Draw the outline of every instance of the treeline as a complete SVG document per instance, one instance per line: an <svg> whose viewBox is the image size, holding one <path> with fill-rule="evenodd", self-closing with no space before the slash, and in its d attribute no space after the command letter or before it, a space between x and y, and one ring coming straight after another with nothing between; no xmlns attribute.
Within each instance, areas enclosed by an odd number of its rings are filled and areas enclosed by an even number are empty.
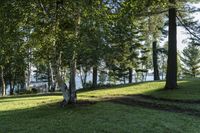
<svg viewBox="0 0 200 133"><path fill-rule="evenodd" d="M154 79L159 81L159 74L158 70L162 71L163 77L165 77L167 60L167 55L170 56L176 55L176 50L172 46L176 47L176 37L173 31L176 23L173 19L177 9L184 9L183 16L186 11L190 10L184 2L172 0L154 0L150 2L149 0L140 1L136 0L132 1L120 0L82 0L78 1L70 0L66 1L62 0L37 0L33 1L15 0L8 1L2 0L0 7L0 68L2 95L5 95L5 86L9 85L11 89L11 94L13 94L14 88L17 84L22 89L27 89L30 83L31 67L36 67L36 77L47 78L49 90L55 91L57 84L63 93L65 102L76 103L76 86L75 79L77 72L81 74L83 86L87 85L86 80L88 72L92 70L92 87L95 88L98 86L98 74L102 84L105 79L105 73L112 82L120 81L132 83L134 73L144 81L149 70L154 69ZM170 49L158 48L159 43L166 37L167 33L170 34L169 43ZM177 60L172 56L173 63L170 67L176 67ZM167 24L171 25L168 33L166 30ZM176 79L177 74L175 70L173 75ZM173 71L169 68L168 75ZM65 85L69 81L69 86Z"/></svg>

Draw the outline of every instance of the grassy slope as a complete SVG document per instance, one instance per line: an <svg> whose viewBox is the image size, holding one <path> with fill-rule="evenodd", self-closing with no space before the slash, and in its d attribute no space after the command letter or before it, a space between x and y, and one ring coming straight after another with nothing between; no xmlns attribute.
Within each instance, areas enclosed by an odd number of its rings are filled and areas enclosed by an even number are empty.
<svg viewBox="0 0 200 133"><path fill-rule="evenodd" d="M133 85L129 85L110 88L106 89L102 89L98 90L90 91L82 93L79 94L80 98L84 98L88 99L88 98L92 99L92 97L96 99L97 98L107 97L114 96L133 95L138 94L153 95L151 96L157 97L171 99L193 100L200 100L200 80L198 79L192 79L194 80L180 81L179 82L179 89L173 90L163 91L163 90L165 83L163 82L154 82L140 83Z"/></svg>
<svg viewBox="0 0 200 133"><path fill-rule="evenodd" d="M59 95L52 95L47 96L27 96L4 98L0 98L0 133L9 132L43 132L82 132L90 133L97 132L153 132L151 133L159 132L183 132L192 133L199 132L200 126L200 118L180 113L168 112L144 108L146 107L131 106L116 104L109 102L98 102L97 104L84 106L70 106L63 109L59 108L57 102L63 98ZM198 90L198 86L200 85L199 80L194 80L190 81L181 81L180 84L181 88L172 92L170 91L165 92L163 91L158 91L163 88L164 82L155 82L143 83L135 85L131 85L124 87L116 87L109 89L103 89L92 91L79 92L78 97L80 99L96 100L101 101L101 97L113 97L130 94L149 94L160 97L175 99L197 99L200 94L200 90ZM200 111L200 105L195 105L185 104L184 106L197 109Z"/></svg>

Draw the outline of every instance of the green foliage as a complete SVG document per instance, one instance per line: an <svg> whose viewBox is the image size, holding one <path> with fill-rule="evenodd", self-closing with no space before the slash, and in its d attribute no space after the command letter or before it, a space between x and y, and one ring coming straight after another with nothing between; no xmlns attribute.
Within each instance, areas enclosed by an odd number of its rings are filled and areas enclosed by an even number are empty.
<svg viewBox="0 0 200 133"><path fill-rule="evenodd" d="M3 68L4 73L3 77L7 82L12 81L16 84L27 84L30 73L30 65L37 68L37 74L46 79L48 78L48 83L56 81L56 73L61 73L62 78L67 81L71 78L69 75L74 72L71 68L73 61L75 70L79 70L84 69L85 73L89 72L92 68L97 66L98 70L104 64L104 69L109 72L109 77L113 82L124 81L128 78L129 70L132 69L137 73L139 69L143 76L152 68L151 49L151 45L153 41L158 41L162 39L162 32L165 26L166 20L166 14L169 7L176 5L169 4L168 0L155 0L151 1L147 0L140 1L136 0L124 1L126 0L108 0L104 1L100 0L89 0L75 1L71 0L65 1L64 0L58 1L53 0L47 1L40 0L36 1L7 1L3 0L0 6L0 64ZM184 2L178 0L176 7L181 9L185 6ZM102 77L101 82L103 83L105 79Z"/></svg>
<svg viewBox="0 0 200 133"><path fill-rule="evenodd" d="M195 77L199 75L200 73L200 63L199 65L200 59L200 51L199 46L193 45L194 44L189 44L183 51L181 58L182 64L183 62L183 74L186 76Z"/></svg>
<svg viewBox="0 0 200 133"><path fill-rule="evenodd" d="M24 20L23 15L23 11L24 11L22 7L20 7L20 3L13 1L13 2L3 1L0 7L1 12L0 15L1 20L0 23L0 34L1 32L0 39L0 64L3 68L4 74L4 78L8 81L12 81L15 83L23 83L24 77L24 70L26 69L27 65L26 59L29 54L27 51L26 41L27 39L25 34L25 30L23 28L22 21Z"/></svg>

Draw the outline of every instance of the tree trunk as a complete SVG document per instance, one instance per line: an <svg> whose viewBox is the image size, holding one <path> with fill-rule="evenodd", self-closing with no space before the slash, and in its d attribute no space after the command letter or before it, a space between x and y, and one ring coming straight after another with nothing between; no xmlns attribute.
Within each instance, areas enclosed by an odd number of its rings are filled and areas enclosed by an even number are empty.
<svg viewBox="0 0 200 133"><path fill-rule="evenodd" d="M97 87L97 77L98 73L97 66L93 66L93 78L92 87L95 88Z"/></svg>
<svg viewBox="0 0 200 133"><path fill-rule="evenodd" d="M25 82L24 87L23 89L28 90L30 85L30 81L31 69L31 64L29 59L28 64L28 68L25 72L24 75L25 73L25 79L24 84ZM30 58L30 57L29 56L29 58Z"/></svg>
<svg viewBox="0 0 200 133"><path fill-rule="evenodd" d="M64 103L62 103L63 105L61 106L65 106L65 103L66 105L69 101L69 89L68 91L67 86L62 78L60 73L59 70L58 66L57 65L54 69L55 74L57 82L58 82L58 85L62 92L64 100L63 99Z"/></svg>
<svg viewBox="0 0 200 133"><path fill-rule="evenodd" d="M164 73L166 73L164 66L165 66L165 59L163 54L162 57L162 80L164 80Z"/></svg>
<svg viewBox="0 0 200 133"><path fill-rule="evenodd" d="M142 78L142 82L146 81L145 80L144 72L141 73Z"/></svg>
<svg viewBox="0 0 200 133"><path fill-rule="evenodd" d="M136 72L135 77L135 81L137 84L138 80L138 72Z"/></svg>
<svg viewBox="0 0 200 133"><path fill-rule="evenodd" d="M64 100L63 101L61 104L62 108L63 107L67 104L69 103L70 95L69 96L69 91L66 84L61 75L60 69L61 63L61 53L59 53L58 58L55 62L55 63L52 67L50 63L51 70L53 67L53 70L52 70L55 74L55 78L57 82L57 84L61 90L61 91L63 95ZM56 53L56 50L55 51Z"/></svg>
<svg viewBox="0 0 200 133"><path fill-rule="evenodd" d="M49 64L49 84L48 82L49 86L49 90L52 90L50 91L55 92L56 88L56 82L54 78L54 70L53 70L51 62L49 62L48 66Z"/></svg>
<svg viewBox="0 0 200 133"><path fill-rule="evenodd" d="M70 91L69 90L70 94L70 98L69 101L71 104L75 104L76 102L76 84L75 80L76 74L76 61L74 56L70 64L70 89L69 87Z"/></svg>
<svg viewBox="0 0 200 133"><path fill-rule="evenodd" d="M38 82L38 68L35 69L37 69L35 75L35 81Z"/></svg>
<svg viewBox="0 0 200 133"><path fill-rule="evenodd" d="M158 67L158 63L157 50L157 43L155 40L153 43L153 61L154 75L154 80L160 80Z"/></svg>
<svg viewBox="0 0 200 133"><path fill-rule="evenodd" d="M174 7L170 7L169 12L169 35L168 42L169 40L168 49L168 58L167 69L166 82L165 89L173 89L177 88L177 33L176 16L176 8ZM175 5L175 0L169 0L170 3Z"/></svg>
<svg viewBox="0 0 200 133"><path fill-rule="evenodd" d="M52 90L51 89L51 74L50 65L49 64L51 63L48 63L48 91Z"/></svg>
<svg viewBox="0 0 200 133"><path fill-rule="evenodd" d="M145 83L147 80L148 72L146 72L145 75Z"/></svg>
<svg viewBox="0 0 200 133"><path fill-rule="evenodd" d="M76 76L76 50L79 38L80 25L81 19L80 12L81 14L81 8L79 8L78 11L77 18L77 22L75 30L75 34L77 42L74 44L72 49L73 49L71 62L70 65L70 89L69 87L70 91L69 91L70 93L70 98L69 102L72 104L75 104L77 100L76 93L76 84L75 80Z"/></svg>
<svg viewBox="0 0 200 133"><path fill-rule="evenodd" d="M10 80L10 95L13 95L14 93L14 82L11 78Z"/></svg>
<svg viewBox="0 0 200 133"><path fill-rule="evenodd" d="M86 87L87 79L87 71L88 73L87 67L84 71L84 67L80 67L80 75L82 86L84 89Z"/></svg>
<svg viewBox="0 0 200 133"><path fill-rule="evenodd" d="M1 73L1 77L2 89L2 96L5 96L6 94L6 89L5 85L4 74L3 67L1 65L0 67L1 71L0 69Z"/></svg>
<svg viewBox="0 0 200 133"><path fill-rule="evenodd" d="M31 62L31 54L32 50L30 47L28 50L28 59L27 60L28 64L28 68L25 73L25 88L23 89L27 89L25 90L29 89L30 84L31 72L31 65L32 67Z"/></svg>
<svg viewBox="0 0 200 133"><path fill-rule="evenodd" d="M133 71L132 68L129 68L129 83L132 83L132 81L133 73L132 75Z"/></svg>
<svg viewBox="0 0 200 133"><path fill-rule="evenodd" d="M126 84L126 76L124 74L123 79L124 84Z"/></svg>

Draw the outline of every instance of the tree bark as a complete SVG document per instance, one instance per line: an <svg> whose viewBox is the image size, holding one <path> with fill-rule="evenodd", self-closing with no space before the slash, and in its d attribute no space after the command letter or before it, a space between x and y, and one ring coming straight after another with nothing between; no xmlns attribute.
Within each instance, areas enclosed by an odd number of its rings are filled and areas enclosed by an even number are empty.
<svg viewBox="0 0 200 133"><path fill-rule="evenodd" d="M177 33L176 16L176 8L174 7L170 7L169 12L169 34L168 38L169 42L168 47L168 58L167 69L166 82L165 89L176 89L177 87ZM175 0L169 0L169 2L175 6Z"/></svg>
<svg viewBox="0 0 200 133"><path fill-rule="evenodd" d="M48 63L48 91L52 90L51 89L51 74L50 65L49 64L51 63Z"/></svg>
<svg viewBox="0 0 200 133"><path fill-rule="evenodd" d="M87 79L87 75L88 71L87 68L83 69L85 68L81 66L80 69L80 75L82 86L84 89L86 87Z"/></svg>
<svg viewBox="0 0 200 133"><path fill-rule="evenodd" d="M55 92L56 88L56 82L54 78L54 70L53 70L51 62L49 62L48 66L49 64L49 84L48 82L49 86L48 89L49 87L49 91L50 90L53 92Z"/></svg>
<svg viewBox="0 0 200 133"><path fill-rule="evenodd" d="M92 87L95 88L97 87L97 77L98 73L97 66L93 66L93 78Z"/></svg>
<svg viewBox="0 0 200 133"><path fill-rule="evenodd" d="M11 78L10 83L10 95L13 95L14 93L14 82Z"/></svg>
<svg viewBox="0 0 200 133"><path fill-rule="evenodd" d="M69 87L70 91L69 90L70 94L70 98L69 101L71 104L75 104L77 99L76 98L76 84L75 80L76 74L76 61L74 56L70 64L70 89Z"/></svg>
<svg viewBox="0 0 200 133"><path fill-rule="evenodd" d="M133 80L132 76L133 78L133 72L132 68L129 68L129 83L132 83L132 78Z"/></svg>
<svg viewBox="0 0 200 133"><path fill-rule="evenodd" d="M62 78L60 73L59 70L58 66L57 65L54 69L55 74L57 82L58 82L58 85L62 92L65 103L68 103L69 101L69 89L68 91L67 86Z"/></svg>
<svg viewBox="0 0 200 133"><path fill-rule="evenodd" d="M32 64L31 64L31 57L32 55L31 54L32 53L32 49L30 48L28 50L29 55L28 55L28 60L27 61L28 61L28 69L27 69L27 75L26 75L26 88L25 89L29 89L29 86L30 86L30 80L32 80L30 79L31 78L31 67L32 67ZM37 77L37 76L36 77ZM36 79L37 79L37 78Z"/></svg>
<svg viewBox="0 0 200 133"><path fill-rule="evenodd" d="M77 100L76 93L76 84L75 80L76 76L76 50L79 39L80 26L81 18L80 14L81 12L81 8L79 8L77 14L77 22L75 30L76 41L78 41L73 45L72 60L71 58L70 69L70 92L69 90L70 94L70 98L69 102L72 104L75 104Z"/></svg>
<svg viewBox="0 0 200 133"><path fill-rule="evenodd" d="M126 84L126 76L124 74L123 79L124 84Z"/></svg>
<svg viewBox="0 0 200 133"><path fill-rule="evenodd" d="M138 72L136 72L135 77L135 81L137 84L138 80Z"/></svg>
<svg viewBox="0 0 200 133"><path fill-rule="evenodd" d="M154 75L154 80L160 80L158 67L158 63L157 50L157 43L155 40L153 43L153 61Z"/></svg>
<svg viewBox="0 0 200 133"><path fill-rule="evenodd" d="M67 104L69 103L70 96L69 95L69 91L66 84L61 75L60 69L61 63L61 53L59 53L58 58L55 62L55 63L52 67L50 63L50 66L52 70L55 74L55 77L58 85L61 90L61 91L63 95L64 100L63 101L61 104L62 108L63 107ZM56 53L56 50L55 51Z"/></svg>
<svg viewBox="0 0 200 133"><path fill-rule="evenodd" d="M0 67L1 71L0 69L1 73L1 77L2 89L2 96L5 96L6 94L6 89L5 85L4 74L3 67L1 65Z"/></svg>
<svg viewBox="0 0 200 133"><path fill-rule="evenodd" d="M31 64L30 57L31 59L30 54L30 48L28 52L29 52L28 58L27 62L28 60L28 69L24 71L26 72L24 73L25 75L24 76L25 78L24 81L25 79L24 84L24 88L22 89L27 90L28 90L30 85L30 81L31 69Z"/></svg>

